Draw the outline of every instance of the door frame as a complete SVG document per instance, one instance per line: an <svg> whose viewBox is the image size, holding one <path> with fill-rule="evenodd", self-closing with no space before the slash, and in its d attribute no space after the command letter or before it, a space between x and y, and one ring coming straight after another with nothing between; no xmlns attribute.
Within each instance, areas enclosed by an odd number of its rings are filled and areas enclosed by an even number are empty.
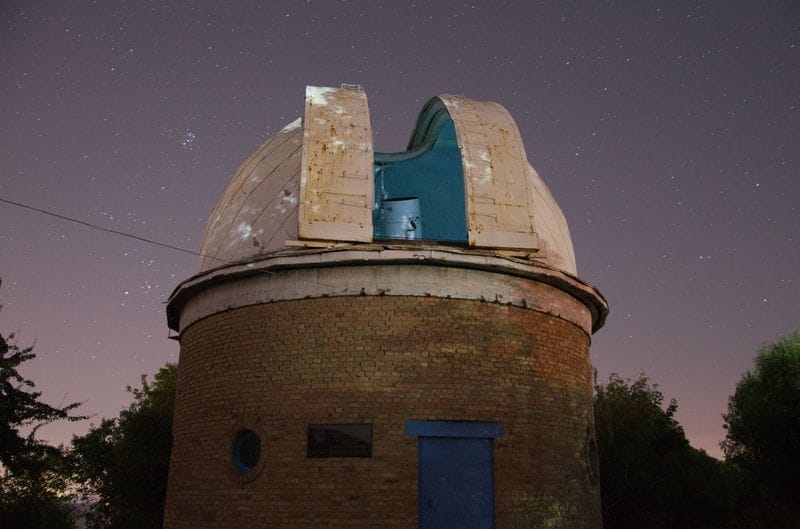
<svg viewBox="0 0 800 529"><path fill-rule="evenodd" d="M491 517L493 526L495 504L494 489L494 467L493 440L502 436L503 432L502 424L498 422L465 421L429 420L411 420L406 422L405 429L405 435L417 437L418 493L418 526L422 526L423 507L422 503L424 502L421 469L422 462L420 458L421 446L425 438L479 439L490 441L491 473L491 482L492 506Z"/></svg>

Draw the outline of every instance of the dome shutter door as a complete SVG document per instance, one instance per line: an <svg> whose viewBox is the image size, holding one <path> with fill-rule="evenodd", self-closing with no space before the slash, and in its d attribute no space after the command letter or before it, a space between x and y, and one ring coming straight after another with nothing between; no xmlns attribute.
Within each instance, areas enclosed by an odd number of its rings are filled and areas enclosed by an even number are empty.
<svg viewBox="0 0 800 529"><path fill-rule="evenodd" d="M373 154L372 133L366 94L360 87L349 86L340 88L307 87L306 92L301 175L298 235L300 239L371 242L373 233L372 214L374 195L373 178Z"/></svg>
<svg viewBox="0 0 800 529"><path fill-rule="evenodd" d="M462 156L467 195L468 236L470 246L495 248L538 249L538 241L532 216L532 192L529 188L527 159L518 129L513 119L503 107L496 103L476 101L457 96L440 95L454 121Z"/></svg>

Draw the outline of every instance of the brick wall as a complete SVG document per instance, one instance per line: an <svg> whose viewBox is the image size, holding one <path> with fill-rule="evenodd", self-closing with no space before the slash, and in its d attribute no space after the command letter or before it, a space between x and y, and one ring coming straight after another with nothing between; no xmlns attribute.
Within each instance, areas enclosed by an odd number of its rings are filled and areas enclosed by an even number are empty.
<svg viewBox="0 0 800 529"><path fill-rule="evenodd" d="M164 528L353 528L394 527L411 529L417 527L417 439L404 434L405 421L415 419L501 421L505 434L494 444L496 527L512 529L534 527L601 528L598 486L589 447L593 436L588 336L575 325L545 313L487 302L426 297L382 296L353 296L283 301L234 309L203 318L182 332L172 458ZM373 423L373 458L306 458L307 425L317 423ZM262 438L262 455L255 479L244 480L232 469L231 442L241 428L254 429Z"/></svg>

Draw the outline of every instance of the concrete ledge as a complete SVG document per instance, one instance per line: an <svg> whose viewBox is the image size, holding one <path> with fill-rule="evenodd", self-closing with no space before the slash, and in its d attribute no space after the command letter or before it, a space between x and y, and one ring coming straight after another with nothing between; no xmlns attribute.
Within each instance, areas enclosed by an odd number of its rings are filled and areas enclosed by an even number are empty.
<svg viewBox="0 0 800 529"><path fill-rule="evenodd" d="M609 311L606 300L597 289L575 277L533 261L450 247L352 245L345 247L283 251L220 267L197 275L181 283L170 296L167 307L168 324L171 329L180 332L199 319L224 310L261 303L318 297L371 295L433 296L443 298L478 300L525 308L555 315L573 323L589 334L601 328Z"/></svg>

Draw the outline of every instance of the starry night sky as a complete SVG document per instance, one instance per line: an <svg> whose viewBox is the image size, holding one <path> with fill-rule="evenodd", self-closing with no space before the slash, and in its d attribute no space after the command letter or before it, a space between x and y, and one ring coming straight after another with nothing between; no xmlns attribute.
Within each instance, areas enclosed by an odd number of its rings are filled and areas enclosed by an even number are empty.
<svg viewBox="0 0 800 529"><path fill-rule="evenodd" d="M555 195L570 224L580 276L605 292L612 311L606 325L593 339L592 358L602 380L612 371L631 378L645 371L679 407L678 417L693 444L718 456L727 397L761 345L800 327L800 209L800 4L795 0L767 2L587 2L171 1L54 1L2 0L0 4L0 197L198 252L208 215L230 176L255 148L302 113L305 85L362 84L368 94L377 151L403 151L419 110L429 97L446 92L502 103L518 123L530 160ZM124 388L178 356L178 344L168 338L163 304L176 284L196 271L198 258L0 203L0 333L16 332L19 345L34 345L38 357L23 369L52 404L84 400L83 412L112 417L131 400ZM56 444L88 429L89 421L45 427L41 435Z"/></svg>

